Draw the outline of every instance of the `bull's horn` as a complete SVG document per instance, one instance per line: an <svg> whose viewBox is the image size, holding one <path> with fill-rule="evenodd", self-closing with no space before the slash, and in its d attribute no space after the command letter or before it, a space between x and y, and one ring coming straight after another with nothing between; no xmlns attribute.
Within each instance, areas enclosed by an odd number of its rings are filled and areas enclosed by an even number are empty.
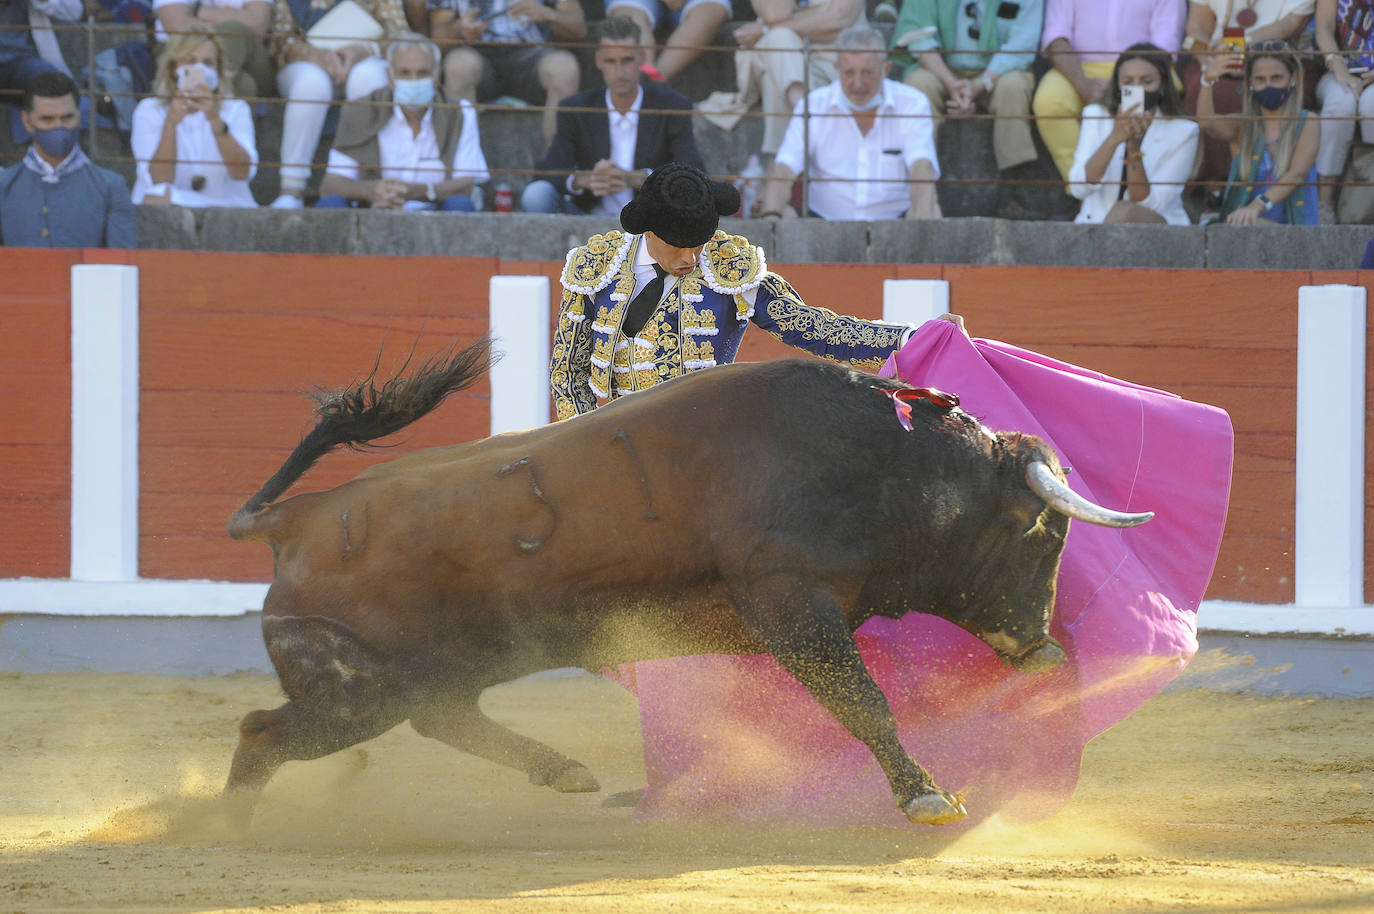
<svg viewBox="0 0 1374 914"><path fill-rule="evenodd" d="M1034 461L1029 464L1026 471L1026 480L1029 488L1045 501L1050 508L1069 517L1098 525L1121 528L1138 526L1152 519L1154 512L1128 513L1111 510L1090 502L1069 488L1044 462Z"/></svg>

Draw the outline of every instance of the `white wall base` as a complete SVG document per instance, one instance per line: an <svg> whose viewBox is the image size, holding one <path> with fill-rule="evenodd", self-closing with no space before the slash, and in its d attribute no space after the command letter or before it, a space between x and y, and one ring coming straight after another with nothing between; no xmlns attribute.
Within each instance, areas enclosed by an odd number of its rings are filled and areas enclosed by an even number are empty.
<svg viewBox="0 0 1374 914"><path fill-rule="evenodd" d="M1296 634L1326 636L1374 636L1374 606L1300 607L1288 604L1254 604L1218 601L1204 601L1199 610L1198 626L1200 630L1240 632L1254 634Z"/></svg>
<svg viewBox="0 0 1374 914"><path fill-rule="evenodd" d="M140 580L121 582L94 582L27 578L0 580L0 614L35 614L85 616L113 615L152 616L232 616L262 610L268 584L183 580Z"/></svg>

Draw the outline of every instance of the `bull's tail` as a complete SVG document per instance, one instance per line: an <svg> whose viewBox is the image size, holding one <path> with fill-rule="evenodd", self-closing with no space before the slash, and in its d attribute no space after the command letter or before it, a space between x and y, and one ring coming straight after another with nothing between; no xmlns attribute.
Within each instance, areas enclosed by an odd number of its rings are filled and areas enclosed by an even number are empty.
<svg viewBox="0 0 1374 914"><path fill-rule="evenodd" d="M484 337L460 350L456 344L426 360L413 374L405 375L410 359L394 377L376 386L377 363L367 377L340 391L316 393L316 422L282 465L234 514L229 525L229 535L236 539L253 539L253 519L262 509L274 502L323 455L340 446L356 448L398 431L435 409L449 395L473 385L489 367L491 339Z"/></svg>

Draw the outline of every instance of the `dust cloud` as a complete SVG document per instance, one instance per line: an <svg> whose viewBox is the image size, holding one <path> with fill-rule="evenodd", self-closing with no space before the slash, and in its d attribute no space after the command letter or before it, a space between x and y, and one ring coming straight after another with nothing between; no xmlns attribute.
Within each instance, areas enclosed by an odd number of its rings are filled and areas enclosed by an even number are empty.
<svg viewBox="0 0 1374 914"><path fill-rule="evenodd" d="M424 739L404 725L363 746L312 762L288 763L270 783L246 832L234 828L234 812L219 797L242 714L281 702L273 679L256 675L198 678L101 675L0 675L0 911L432 912L887 911L1374 911L1374 701L1260 696L1189 689L1187 671L1180 684L1089 744L1077 793L1059 813L1030 826L991 819L973 830L768 828L701 822L636 822L627 810L600 807L604 794L643 786L644 778L635 698L616 684L593 677L527 679L488 691L482 706L496 720L586 763L602 784L603 793L563 795L527 784L525 777ZM739 734L740 779L757 777L773 763L770 747ZM1242 660L1206 656L1198 669Z"/></svg>

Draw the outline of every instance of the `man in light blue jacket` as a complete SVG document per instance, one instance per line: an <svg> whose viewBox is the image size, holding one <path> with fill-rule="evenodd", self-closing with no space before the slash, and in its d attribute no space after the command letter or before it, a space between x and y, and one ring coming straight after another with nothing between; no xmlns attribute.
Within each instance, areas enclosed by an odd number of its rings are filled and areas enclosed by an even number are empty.
<svg viewBox="0 0 1374 914"><path fill-rule="evenodd" d="M22 121L34 139L22 161L0 172L0 243L11 246L81 248L88 247L132 248L136 246L135 214L124 178L92 163L78 145L80 120L77 89L70 77L55 69L35 75L26 85Z"/></svg>

